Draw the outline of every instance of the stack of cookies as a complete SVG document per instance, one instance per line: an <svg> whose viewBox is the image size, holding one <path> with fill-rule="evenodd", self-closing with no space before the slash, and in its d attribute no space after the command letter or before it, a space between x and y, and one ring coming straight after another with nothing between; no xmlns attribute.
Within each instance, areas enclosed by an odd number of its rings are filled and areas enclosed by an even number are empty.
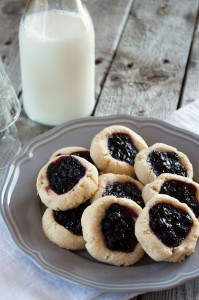
<svg viewBox="0 0 199 300"><path fill-rule="evenodd" d="M157 262L161 260L179 262L194 251L199 233L199 185L193 181L193 168L187 156L175 148L159 142L149 148L143 138L127 127L116 125L104 129L93 138L90 148L86 149L81 147L68 147L60 149L53 154L46 165L40 171L37 180L37 189L41 200L47 207L42 219L43 230L47 238L59 246L69 250L80 250L86 248L91 255L98 260L109 264L129 266L135 263L146 253Z"/></svg>
<svg viewBox="0 0 199 300"><path fill-rule="evenodd" d="M86 154L88 150L70 147L69 149L66 148L66 155L61 152L53 154L49 161L40 171L37 180L37 189L42 202L48 207L45 212L42 221L43 229L46 236L52 241L59 246L71 250L79 250L85 248L85 242L82 235L81 221L81 215L83 211L90 203L90 199L94 194L98 187L98 171L96 167L86 159L76 155L70 155L70 151L72 153L76 151L82 152Z"/></svg>

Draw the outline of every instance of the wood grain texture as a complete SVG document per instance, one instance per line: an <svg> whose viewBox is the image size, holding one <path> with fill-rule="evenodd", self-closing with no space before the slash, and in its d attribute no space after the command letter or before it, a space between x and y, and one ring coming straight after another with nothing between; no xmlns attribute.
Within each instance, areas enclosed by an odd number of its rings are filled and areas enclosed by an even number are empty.
<svg viewBox="0 0 199 300"><path fill-rule="evenodd" d="M86 0L85 3L92 17L95 29L96 45L96 100L100 94L102 86L107 74L115 52L117 47L131 8L133 0ZM8 1L4 0L0 2L0 53L7 72L12 82L17 93L22 101L21 86L20 67L18 41L18 31L21 15L26 2L25 0ZM33 122L27 118L23 110L17 124L21 141L23 146L28 140L34 137L49 129L49 127L40 125Z"/></svg>
<svg viewBox="0 0 199 300"><path fill-rule="evenodd" d="M180 286L176 288L165 291L153 292L144 294L134 298L133 300L172 300L198 300L199 298L199 280L195 280L189 282L184 285Z"/></svg>
<svg viewBox="0 0 199 300"><path fill-rule="evenodd" d="M96 110L95 115L108 115L120 113L126 113L132 115L154 117L161 119L165 119L172 112L176 110L178 103L183 79L192 39L198 7L198 0L180 1L180 6L178 1L170 0L163 0L159 1L151 0L148 1L140 0L134 2L129 18L113 63L102 92L99 103Z"/></svg>
<svg viewBox="0 0 199 300"><path fill-rule="evenodd" d="M85 3L92 17L95 29L96 43L96 99L101 91L101 85L106 75L111 61L118 44L120 38L132 4L134 0L99 0L86 0ZM21 16L27 0L22 0L10 1L4 0L0 2L0 53L7 72L18 94L21 90L20 63L19 57L18 36L18 32Z"/></svg>
<svg viewBox="0 0 199 300"><path fill-rule="evenodd" d="M96 99L98 98L101 91L102 86L108 71L111 62L118 45L120 39L132 5L133 0L91 0L93 1L87 0L83 2L85 3L92 17L93 22L95 30L95 69L96 84L95 85Z"/></svg>
<svg viewBox="0 0 199 300"><path fill-rule="evenodd" d="M126 113L138 116L149 116L163 119L176 109L185 74L194 28L198 6L198 0L142 0L136 1L131 9L133 0L86 0L85 2L92 17L96 35L96 96L99 100L95 115L107 115L119 113ZM9 76L17 92L21 94L21 86L18 45L18 29L21 16L26 0L0 0L0 53ZM149 293L136 297L137 300L199 300L199 280L195 280L177 288L166 291ZM182 101L183 105L194 99L190 97L192 91L199 90L199 29L197 29L188 67L187 68L187 76ZM23 112L17 124L22 145L32 138L49 129L49 128L30 121ZM128 21L126 26L127 17Z"/></svg>
<svg viewBox="0 0 199 300"><path fill-rule="evenodd" d="M21 89L21 84L20 71L19 62L18 39L18 30L23 9L25 5L26 0L11 1L3 0L0 3L0 55L5 66L6 71L8 74L15 89L17 94L18 94Z"/></svg>
<svg viewBox="0 0 199 300"><path fill-rule="evenodd" d="M190 56L189 65L188 63L186 78L182 97L181 106L188 104L196 99L199 99L199 16L198 14L197 24L195 33L193 41L192 51L191 51Z"/></svg>

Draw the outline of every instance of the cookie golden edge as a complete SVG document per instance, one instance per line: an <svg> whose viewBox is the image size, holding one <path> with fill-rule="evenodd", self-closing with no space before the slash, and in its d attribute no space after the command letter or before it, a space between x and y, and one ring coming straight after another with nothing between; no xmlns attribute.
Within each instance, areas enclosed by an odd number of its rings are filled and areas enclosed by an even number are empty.
<svg viewBox="0 0 199 300"><path fill-rule="evenodd" d="M118 125L115 125L105 128L94 137L91 143L90 154L92 159L96 165L102 172L106 173L125 174L130 176L135 177L134 166L122 161L113 158L109 153L107 142L107 137L112 134L117 132L118 133L124 133L129 135L132 139L134 145L138 151L148 148L147 144L142 137L130 129L124 126Z"/></svg>
<svg viewBox="0 0 199 300"><path fill-rule="evenodd" d="M68 147L65 147L58 150L52 154L49 160L51 160L59 156L64 155L70 155L74 152L85 151L89 151L89 152L91 151L87 148L76 146L72 146Z"/></svg>
<svg viewBox="0 0 199 300"><path fill-rule="evenodd" d="M69 250L81 250L85 249L85 242L83 238L83 235L76 235L74 234L63 226L56 222L55 218L54 217L54 213L52 209L48 208L47 208L44 213L42 219L42 225L43 231L46 237L52 242L62 248Z"/></svg>
<svg viewBox="0 0 199 300"><path fill-rule="evenodd" d="M199 184L191 179L187 177L185 177L178 175L168 173L164 173L159 176L152 182L144 186L143 190L142 191L142 196L145 203L146 204L150 199L159 194L162 186L165 182L171 180L175 180L194 185L196 189L196 198L199 203Z"/></svg>
<svg viewBox="0 0 199 300"><path fill-rule="evenodd" d="M199 223L193 212L191 210L186 204L183 204L176 199L172 197L165 195L160 194L153 197L146 205L138 217L135 226L135 234L139 242L142 246L145 251L153 260L158 261L178 262L182 262L186 257L190 255L194 252L197 241L199 234ZM190 231L186 237L179 246L173 248L165 245L161 241L155 234L150 227L149 220L149 212L150 208L159 203L167 203L173 205L174 207L182 209L190 215L192 219L193 223Z"/></svg>
<svg viewBox="0 0 199 300"><path fill-rule="evenodd" d="M77 207L77 206L86 201L93 196L96 191L98 187L98 172L96 167L83 158L77 156L73 156L86 168L86 173L72 189L66 193L59 195L54 192L49 186L50 185L49 181L47 177L47 169L50 164L60 158L61 157L56 157L49 161L40 171L38 175L36 185L38 193L42 202L48 207L54 210L65 210Z"/></svg>
<svg viewBox="0 0 199 300"><path fill-rule="evenodd" d="M141 150L137 155L136 155L134 167L136 176L137 176L138 180L144 184L145 185L152 182L153 181L157 178L156 174L154 173L151 167L147 162L147 158L150 152L154 150L169 152L176 152L179 156L179 160L182 165L186 168L187 172L187 177L192 179L193 177L193 167L187 156L183 153L177 150L176 148L166 144L162 143L157 143L146 149Z"/></svg>
<svg viewBox="0 0 199 300"><path fill-rule="evenodd" d="M132 209L139 215L142 210L142 208L133 201L128 199L122 198L117 198L113 196L107 196L97 200L84 210L81 220L82 227L84 240L86 241L86 248L90 255L99 261L118 266L128 266L134 264L142 258L144 254L144 250L138 242L133 252L127 253L120 251L113 251L107 248L103 234L101 228L101 220L105 217L106 211L112 204L117 203L128 207Z"/></svg>
<svg viewBox="0 0 199 300"><path fill-rule="evenodd" d="M100 175L98 179L98 189L94 195L91 200L92 203L98 199L103 197L103 195L106 190L107 183L108 184L110 185L116 182L122 183L129 182L130 182L134 183L141 192L141 194L144 187L144 185L137 180L127 175L121 174L106 173L101 175Z"/></svg>

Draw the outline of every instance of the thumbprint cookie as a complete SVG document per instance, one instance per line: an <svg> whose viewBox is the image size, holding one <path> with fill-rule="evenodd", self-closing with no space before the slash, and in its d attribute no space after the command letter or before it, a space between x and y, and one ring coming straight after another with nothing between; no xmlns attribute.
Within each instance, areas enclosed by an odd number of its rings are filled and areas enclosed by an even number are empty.
<svg viewBox="0 0 199 300"><path fill-rule="evenodd" d="M169 196L173 197L177 199L181 202L187 204L194 213L197 218L199 218L199 184L195 182L189 178L181 176L168 173L164 173L166 174L162 174L155 179L152 183L145 185L144 189L142 191L142 196L145 203L147 203L150 199L156 195L161 194L165 194Z"/></svg>
<svg viewBox="0 0 199 300"><path fill-rule="evenodd" d="M143 209L133 201L125 198L117 198L113 196L107 196L97 200L94 202L84 210L81 220L84 240L86 241L86 248L90 254L92 256L98 260L106 263L120 266L121 265L126 266L134 264L145 254L134 233L135 223L138 216Z"/></svg>
<svg viewBox="0 0 199 300"><path fill-rule="evenodd" d="M83 212L88 205L90 205L90 200L87 201L79 205L78 207L64 211L57 211L47 208L43 215L42 222L42 226L44 233L48 239L60 247L70 250L80 250L85 249L85 242L83 238L81 222L81 217Z"/></svg>
<svg viewBox="0 0 199 300"><path fill-rule="evenodd" d="M94 163L91 158L90 154L90 150L86 148L82 147L72 146L73 147L68 147L62 148L53 153L50 159L50 160L56 157L63 155L73 155L81 157L85 159L91 163L94 164Z"/></svg>
<svg viewBox="0 0 199 300"><path fill-rule="evenodd" d="M197 219L191 209L185 204L180 202L176 199L167 195L160 194L153 197L146 205L140 214L135 225L135 235L145 251L150 257L156 261L160 261L181 262L194 251L199 233L199 224Z"/></svg>
<svg viewBox="0 0 199 300"><path fill-rule="evenodd" d="M135 172L137 177L144 185L154 181L157 177L163 173L169 173L191 178L193 178L193 168L187 156L173 147L162 143L157 143L152 146L139 152L135 159L135 166L134 164Z"/></svg>
<svg viewBox="0 0 199 300"><path fill-rule="evenodd" d="M92 202L98 199L99 198L104 197L110 195L112 195L118 198L125 198L133 200L135 202L143 208L144 206L144 202L142 196L142 190L144 186L138 181L127 175L124 175L107 173L106 174L100 175L99 178L98 189L94 195L92 199Z"/></svg>
<svg viewBox="0 0 199 300"><path fill-rule="evenodd" d="M148 148L148 147L143 138L130 129L124 126L119 125L115 125L106 128L99 133L93 138L90 149L91 158L100 170L105 173L124 174L129 175L133 177L135 176L134 168L134 164L135 158L137 154L140 150Z"/></svg>
<svg viewBox="0 0 199 300"><path fill-rule="evenodd" d="M40 171L37 180L37 189L42 202L48 207L55 210L65 210L76 207L80 204L91 198L97 189L98 187L98 172L95 166L83 158L76 156L59 156L49 161Z"/></svg>

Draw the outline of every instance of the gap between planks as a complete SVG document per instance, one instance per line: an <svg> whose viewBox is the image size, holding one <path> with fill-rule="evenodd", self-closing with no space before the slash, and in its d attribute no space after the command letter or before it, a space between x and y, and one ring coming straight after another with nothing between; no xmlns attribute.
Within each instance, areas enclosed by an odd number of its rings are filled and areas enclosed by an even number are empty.
<svg viewBox="0 0 199 300"><path fill-rule="evenodd" d="M189 70L192 56L193 48L195 40L199 37L196 36L196 32L199 25L199 7L198 8L198 12L196 17L195 24L192 37L192 41L191 41L189 53L186 66L185 69L184 77L183 78L182 85L180 93L179 100L177 107L178 110L183 104L183 100L185 88L186 88L187 78L189 74ZM199 5L199 3L197 4ZM198 71L199 73L199 70ZM198 79L199 81L199 78Z"/></svg>
<svg viewBox="0 0 199 300"><path fill-rule="evenodd" d="M114 49L113 53L112 58L106 72L105 71L104 77L100 85L100 91L96 99L96 101L95 106L91 115L92 116L94 116L102 91L108 75L111 68L113 62L115 58L117 50L119 45L124 31L127 23L128 21L129 15L131 11L133 4L134 0L133 0L129 3L129 7L127 7L125 17L123 20L122 24L120 26L120 33L114 43L113 48Z"/></svg>
<svg viewBox="0 0 199 300"><path fill-rule="evenodd" d="M146 1L140 0L134 2L131 12L115 56L110 68L109 73L104 84L95 114L98 116L125 113L130 115L141 116L164 119L176 110L179 99L183 78L192 40L198 5L198 0L185 1L181 1L181 6L177 1L167 0L162 0L158 1L152 0Z"/></svg>

